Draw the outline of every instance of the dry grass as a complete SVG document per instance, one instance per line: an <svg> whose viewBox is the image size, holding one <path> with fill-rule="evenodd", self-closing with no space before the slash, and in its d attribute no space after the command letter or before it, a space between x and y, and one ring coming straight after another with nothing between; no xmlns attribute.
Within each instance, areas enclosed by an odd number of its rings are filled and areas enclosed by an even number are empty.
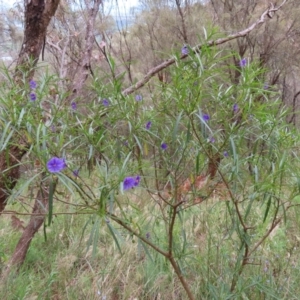
<svg viewBox="0 0 300 300"><path fill-rule="evenodd" d="M97 216L79 215L58 215L47 231L47 241L44 240L43 232L39 232L33 241L25 262L19 273L11 276L8 282L0 284L0 294L4 295L4 299L139 299L187 299L185 292L169 263L159 254L147 246L147 253L139 239L131 235L118 225L111 222L122 252L121 254L109 230L105 219ZM197 299L224 299L230 297L237 299L295 299L299 292L298 283L300 272L298 249L299 239L296 224L300 223L297 212L297 208L289 213L287 225L281 223L272 234L271 238L261 245L241 275L235 293L231 295L230 286L239 257L239 239L229 214L226 201L220 201L215 193L209 199L181 211L174 228L174 246L176 259L191 288ZM152 197L140 189L136 194L126 194L118 198L123 210L133 227L145 235L149 232L151 242L164 249L166 248L166 224L162 216L162 211L167 216L168 210L167 206L162 209ZM3 215L0 220L1 267L5 266L21 233L13 229L9 215ZM253 218L259 220L262 209L258 204L253 211ZM57 204L55 211L72 210L61 204ZM260 235L266 227L263 223L254 234ZM26 223L28 217L20 216L18 218ZM15 204L6 209L17 209ZM98 234L90 235L98 228ZM116 209L114 213L119 214L120 209ZM70 201L78 201L71 197Z"/></svg>

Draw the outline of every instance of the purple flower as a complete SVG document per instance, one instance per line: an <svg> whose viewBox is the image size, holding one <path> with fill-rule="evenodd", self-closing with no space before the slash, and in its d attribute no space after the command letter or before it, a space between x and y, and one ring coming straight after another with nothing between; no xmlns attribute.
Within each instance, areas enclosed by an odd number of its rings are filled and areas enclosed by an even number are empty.
<svg viewBox="0 0 300 300"><path fill-rule="evenodd" d="M140 182L140 178L141 180L140 176L136 176L135 181L135 182L134 186L138 186Z"/></svg>
<svg viewBox="0 0 300 300"><path fill-rule="evenodd" d="M215 138L214 137L210 137L209 140L210 143L214 143L215 142Z"/></svg>
<svg viewBox="0 0 300 300"><path fill-rule="evenodd" d="M78 177L79 173L79 171L80 170L76 169L73 171L73 175L76 177Z"/></svg>
<svg viewBox="0 0 300 300"><path fill-rule="evenodd" d="M110 105L110 104L109 100L105 98L105 99L102 100L102 104L106 107Z"/></svg>
<svg viewBox="0 0 300 300"><path fill-rule="evenodd" d="M64 164L64 168L68 167L67 166L65 158L62 159Z"/></svg>
<svg viewBox="0 0 300 300"><path fill-rule="evenodd" d="M129 176L131 177L126 177L123 181L123 190L126 190L131 189L139 185L140 180L140 176L133 177Z"/></svg>
<svg viewBox="0 0 300 300"><path fill-rule="evenodd" d="M34 80L30 80L29 83L29 85L31 89L35 89L37 86L36 82Z"/></svg>
<svg viewBox="0 0 300 300"><path fill-rule="evenodd" d="M74 111L75 110L77 109L77 105L76 102L72 101L71 103L71 107Z"/></svg>
<svg viewBox="0 0 300 300"><path fill-rule="evenodd" d="M228 157L229 155L230 154L226 151L223 152L224 157Z"/></svg>
<svg viewBox="0 0 300 300"><path fill-rule="evenodd" d="M145 127L148 131L151 127L152 125L152 122L150 121L148 121L145 126Z"/></svg>
<svg viewBox="0 0 300 300"><path fill-rule="evenodd" d="M60 172L61 171L67 167L65 160L66 159L56 157L52 157L47 163L47 167L49 172L54 173Z"/></svg>
<svg viewBox="0 0 300 300"><path fill-rule="evenodd" d="M205 122L209 121L210 120L210 116L207 114L203 114L202 117Z"/></svg>
<svg viewBox="0 0 300 300"><path fill-rule="evenodd" d="M51 127L50 128L53 133L57 132L56 131L56 129L55 125L51 125Z"/></svg>
<svg viewBox="0 0 300 300"><path fill-rule="evenodd" d="M233 112L236 113L237 113L239 108L238 106L239 105L235 103L233 106Z"/></svg>
<svg viewBox="0 0 300 300"><path fill-rule="evenodd" d="M143 97L142 99L142 95L136 95L135 98L136 101L142 101Z"/></svg>
<svg viewBox="0 0 300 300"><path fill-rule="evenodd" d="M264 91L265 90L269 89L269 87L268 83L265 83L263 87Z"/></svg>
<svg viewBox="0 0 300 300"><path fill-rule="evenodd" d="M189 54L189 50L187 46L185 45L184 45L181 50L181 54L184 55L188 55Z"/></svg>
<svg viewBox="0 0 300 300"><path fill-rule="evenodd" d="M161 145L161 149L164 150L165 150L169 147L168 146L166 143L162 143Z"/></svg>
<svg viewBox="0 0 300 300"><path fill-rule="evenodd" d="M29 96L31 101L34 101L32 102L36 101L37 97L35 93L33 92L31 92Z"/></svg>
<svg viewBox="0 0 300 300"><path fill-rule="evenodd" d="M150 232L147 232L146 235L146 239L150 239Z"/></svg>
<svg viewBox="0 0 300 300"><path fill-rule="evenodd" d="M239 64L241 68L245 67L247 64L247 59L246 58L242 58L244 59L240 60Z"/></svg>

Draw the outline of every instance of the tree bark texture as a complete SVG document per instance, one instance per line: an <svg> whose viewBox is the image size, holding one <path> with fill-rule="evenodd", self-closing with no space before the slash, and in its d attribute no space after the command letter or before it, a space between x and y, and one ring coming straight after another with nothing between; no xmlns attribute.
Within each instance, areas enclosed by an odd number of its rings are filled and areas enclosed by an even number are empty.
<svg viewBox="0 0 300 300"><path fill-rule="evenodd" d="M19 55L16 68L15 79L18 84L23 77L23 72L27 72L31 70L37 63L46 38L47 28L57 9L60 0L25 0L25 20L24 37L21 49ZM27 75L30 78L33 74L31 71L31 74Z"/></svg>

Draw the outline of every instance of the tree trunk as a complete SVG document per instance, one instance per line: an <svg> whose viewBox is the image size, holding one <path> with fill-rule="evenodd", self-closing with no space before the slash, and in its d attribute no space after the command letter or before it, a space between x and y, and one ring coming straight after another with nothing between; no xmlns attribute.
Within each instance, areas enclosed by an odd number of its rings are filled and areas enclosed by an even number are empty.
<svg viewBox="0 0 300 300"><path fill-rule="evenodd" d="M58 6L59 0L48 0L47 2L40 0L33 0L26 4L25 17L26 21L23 45L19 55L15 76L16 83L22 85L23 73L27 72L26 81L33 77L34 71L33 67L37 64L46 36L47 27ZM9 263L6 268L2 277L5 280L8 276L12 267L20 266L24 261L32 239L44 222L45 216L48 212L48 205L49 193L48 186L49 182L45 182L41 181L40 189L37 195L29 224L26 226ZM95 0L94 4L89 13L89 20L87 25L85 50L82 56L80 71L74 83L73 96L77 94L82 88L87 77L90 66L91 51L94 40L93 34L96 17L102 0ZM15 164L12 170L11 181L15 183L10 188L11 190L19 177L19 165ZM4 202L9 193L5 193ZM0 155L0 162L1 164L2 153ZM23 155L27 152L25 150Z"/></svg>
<svg viewBox="0 0 300 300"><path fill-rule="evenodd" d="M86 41L84 50L81 57L80 62L79 68L77 70L72 89L73 93L70 98L72 100L81 92L84 84L87 79L89 74L91 71L91 67L90 63L92 50L95 40L94 32L95 22L99 9L99 7L103 0L95 0L92 7L89 9L88 18L86 29L85 41Z"/></svg>
<svg viewBox="0 0 300 300"><path fill-rule="evenodd" d="M34 69L32 69L36 64L38 60L45 40L47 29L51 19L54 15L59 3L59 0L30 0L32 1L25 0L25 22L24 37L15 72L15 83L21 86L25 83L23 81L24 75L27 81L34 75ZM6 203L11 191L14 187L20 176L19 171L21 158L26 154L29 145L24 146L24 144L18 137L13 136L10 143L7 148L0 153L0 214L5 209Z"/></svg>
<svg viewBox="0 0 300 300"><path fill-rule="evenodd" d="M12 267L17 266L23 263L30 245L31 241L42 225L48 212L49 187L49 181L44 181L46 182L42 182L39 190L37 194L34 206L31 217L29 223L24 230L21 237L9 262L2 276L2 279L6 279L10 272Z"/></svg>
<svg viewBox="0 0 300 300"><path fill-rule="evenodd" d="M20 162L23 156L27 151L27 147L23 145L23 146L17 145L19 146L12 146L7 150L0 153L0 171L1 169L0 176L0 214L5 209L7 199L10 195L10 191L14 188L20 176L19 171Z"/></svg>
<svg viewBox="0 0 300 300"><path fill-rule="evenodd" d="M33 67L37 64L40 54L45 43L47 28L57 9L60 0L30 0L32 1L25 0L25 22L24 37L21 49L19 55L16 68L15 78L16 82L20 84L23 77L23 72L30 74L26 74L26 78L31 78L34 73Z"/></svg>

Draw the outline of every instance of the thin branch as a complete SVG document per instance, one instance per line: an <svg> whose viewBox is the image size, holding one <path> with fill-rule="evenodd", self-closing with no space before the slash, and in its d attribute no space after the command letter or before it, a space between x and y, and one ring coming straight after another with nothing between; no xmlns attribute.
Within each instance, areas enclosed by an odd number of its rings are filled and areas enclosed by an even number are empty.
<svg viewBox="0 0 300 300"><path fill-rule="evenodd" d="M282 220L281 216L280 218L279 218L273 222L272 223L272 224L269 229L265 234L257 243L253 248L248 255L248 259L256 250L266 239L276 227Z"/></svg>
<svg viewBox="0 0 300 300"><path fill-rule="evenodd" d="M168 253L162 250L154 244L150 242L147 238L142 236L128 225L127 224L127 223L123 221L113 214L108 212L107 211L107 215L113 220L124 228L138 238L151 247L157 252L161 254L165 257L168 258Z"/></svg>
<svg viewBox="0 0 300 300"><path fill-rule="evenodd" d="M182 204L182 200L180 203L173 207L172 208L172 215L169 227L168 238L169 239L168 254L169 260L172 256L173 248L173 231L175 223L176 216L177 214L177 210L178 206Z"/></svg>
<svg viewBox="0 0 300 300"><path fill-rule="evenodd" d="M189 299L191 300L195 300L195 298L190 289L189 286L185 280L185 279L178 265L173 257L170 257L168 258L170 262L173 267L173 268L179 279L187 294Z"/></svg>
<svg viewBox="0 0 300 300"><path fill-rule="evenodd" d="M23 213L15 211L10 210L6 210L1 213L3 215L13 215L30 216L36 217L39 216L48 216L48 213ZM94 213L94 211L85 211L81 212L59 212L53 213L53 216L62 215L82 215Z"/></svg>

